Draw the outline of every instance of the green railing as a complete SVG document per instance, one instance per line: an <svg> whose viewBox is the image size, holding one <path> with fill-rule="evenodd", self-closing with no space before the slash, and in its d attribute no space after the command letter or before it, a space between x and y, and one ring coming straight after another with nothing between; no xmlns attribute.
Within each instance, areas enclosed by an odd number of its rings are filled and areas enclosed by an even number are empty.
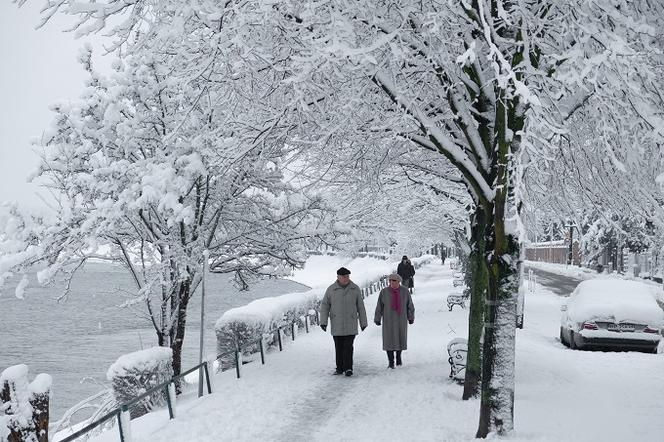
<svg viewBox="0 0 664 442"><path fill-rule="evenodd" d="M202 379L204 372L208 394L212 394L209 372L208 362L206 361L158 385L151 388L140 395L122 404L117 408L83 427L60 441L61 442L71 442L95 429L111 419L116 418L121 442L131 442L130 414L129 410L131 406L160 391L165 394L170 419L175 419L175 384L181 378L197 370L202 371L198 379ZM241 368L242 349L258 344L261 357L261 363L265 365L265 352L264 339L261 338L245 343L234 350L222 353L216 356L217 360L229 356L234 356L237 379L241 376ZM271 330L265 334L276 333L279 351L283 351L283 341L282 330L290 327L291 338L294 342L296 336L295 329L298 320L294 320L289 324L282 325ZM385 275L369 284L361 290L362 297L365 298L387 286L387 279ZM310 318L314 317L318 323L318 313L304 315L305 330L308 334L311 323Z"/></svg>
<svg viewBox="0 0 664 442"><path fill-rule="evenodd" d="M191 373L198 370L205 376L208 394L212 394L209 373L208 362L206 361L184 372L179 374L160 384L151 388L140 395L122 404L114 410L99 418L61 440L59 442L70 442L88 433L101 425L110 419L117 418L120 437L120 442L130 442L131 436L129 408L147 397L161 391L166 398L170 419L175 419L175 406L174 402L175 394L175 384L178 380Z"/></svg>

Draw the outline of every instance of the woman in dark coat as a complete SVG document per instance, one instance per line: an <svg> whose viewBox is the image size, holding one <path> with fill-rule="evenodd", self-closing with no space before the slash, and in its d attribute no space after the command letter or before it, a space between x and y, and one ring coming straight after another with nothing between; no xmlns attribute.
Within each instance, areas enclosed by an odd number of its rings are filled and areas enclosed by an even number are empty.
<svg viewBox="0 0 664 442"><path fill-rule="evenodd" d="M401 285L401 278L398 274L394 273L388 276L389 282L389 286L383 289L379 294L375 314L374 322L378 325L382 325L383 350L387 351L388 363L388 368L395 369L394 353L396 352L396 365L402 365L401 352L407 349L407 330L408 324L413 324L415 311L411 295L406 287Z"/></svg>
<svg viewBox="0 0 664 442"><path fill-rule="evenodd" d="M412 289L414 285L413 281L415 273L415 269L410 260L405 254L400 262L397 267L397 273L401 277L402 281L402 285L409 289L409 290L412 295Z"/></svg>

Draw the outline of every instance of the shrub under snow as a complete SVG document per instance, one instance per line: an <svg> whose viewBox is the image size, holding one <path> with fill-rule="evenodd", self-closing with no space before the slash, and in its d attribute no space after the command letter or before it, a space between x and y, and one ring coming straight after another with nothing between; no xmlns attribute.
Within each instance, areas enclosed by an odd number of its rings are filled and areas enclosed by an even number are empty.
<svg viewBox="0 0 664 442"><path fill-rule="evenodd" d="M306 292L292 293L274 297L258 299L242 307L232 309L225 312L216 323L215 328L217 339L217 354L221 355L225 353L233 352L236 348L242 348L243 354L248 355L258 352L259 348L258 340L263 338L265 347L277 344L276 328L286 325L289 326L294 320L299 328L305 327L304 321L306 315L312 315L309 323L317 323L316 313L324 293L324 289L315 289ZM234 365L234 354L220 358L220 367L224 369ZM286 327L283 332L290 337L292 331L290 327Z"/></svg>
<svg viewBox="0 0 664 442"><path fill-rule="evenodd" d="M113 395L118 403L124 403L140 395L153 387L164 382L173 377L172 358L172 349L165 347L154 347L138 351L121 356L107 371L107 378L112 384ZM156 392L130 408L131 417L134 418L147 413L154 408L163 406L166 402L165 395L161 392Z"/></svg>

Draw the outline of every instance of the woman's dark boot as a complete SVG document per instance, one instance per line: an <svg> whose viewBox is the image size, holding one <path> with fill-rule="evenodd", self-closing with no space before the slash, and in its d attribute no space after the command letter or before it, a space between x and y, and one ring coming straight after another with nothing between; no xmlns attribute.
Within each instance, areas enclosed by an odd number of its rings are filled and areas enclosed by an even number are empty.
<svg viewBox="0 0 664 442"><path fill-rule="evenodd" d="M401 366L402 365L401 352L402 351L397 351L396 354L396 364L397 366Z"/></svg>
<svg viewBox="0 0 664 442"><path fill-rule="evenodd" d="M394 361L394 351L387 351L388 363L388 368L393 369L395 368Z"/></svg>

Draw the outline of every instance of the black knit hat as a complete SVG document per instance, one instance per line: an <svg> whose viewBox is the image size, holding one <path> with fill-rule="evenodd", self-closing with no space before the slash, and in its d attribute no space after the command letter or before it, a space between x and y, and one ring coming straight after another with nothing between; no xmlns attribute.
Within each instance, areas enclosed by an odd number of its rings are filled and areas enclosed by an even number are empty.
<svg viewBox="0 0 664 442"><path fill-rule="evenodd" d="M343 267L342 267L337 270L337 275L349 275L351 272L347 268Z"/></svg>
<svg viewBox="0 0 664 442"><path fill-rule="evenodd" d="M405 255L403 255L402 258L402 260L406 260L409 258Z"/></svg>

